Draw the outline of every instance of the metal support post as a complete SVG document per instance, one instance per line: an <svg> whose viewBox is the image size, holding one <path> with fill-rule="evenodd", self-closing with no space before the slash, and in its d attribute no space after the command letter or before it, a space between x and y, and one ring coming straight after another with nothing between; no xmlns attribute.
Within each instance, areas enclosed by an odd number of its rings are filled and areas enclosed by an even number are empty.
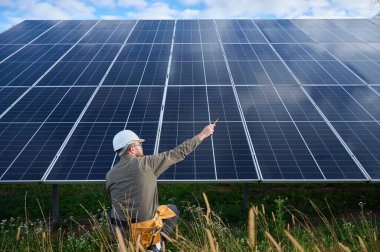
<svg viewBox="0 0 380 252"><path fill-rule="evenodd" d="M249 184L245 183L243 185L243 202L244 210L248 210L250 205L249 198Z"/></svg>
<svg viewBox="0 0 380 252"><path fill-rule="evenodd" d="M52 187L52 219L53 223L57 222L59 217L59 193L58 186L57 184L53 184Z"/></svg>

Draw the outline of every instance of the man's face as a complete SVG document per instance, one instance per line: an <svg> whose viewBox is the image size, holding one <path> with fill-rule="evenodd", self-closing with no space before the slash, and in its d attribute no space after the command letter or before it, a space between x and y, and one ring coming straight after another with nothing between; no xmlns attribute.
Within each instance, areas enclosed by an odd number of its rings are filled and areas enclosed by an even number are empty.
<svg viewBox="0 0 380 252"><path fill-rule="evenodd" d="M136 141L130 146L132 152L133 150L133 154L137 157L142 157L144 156L143 151L142 143L138 142L140 141Z"/></svg>

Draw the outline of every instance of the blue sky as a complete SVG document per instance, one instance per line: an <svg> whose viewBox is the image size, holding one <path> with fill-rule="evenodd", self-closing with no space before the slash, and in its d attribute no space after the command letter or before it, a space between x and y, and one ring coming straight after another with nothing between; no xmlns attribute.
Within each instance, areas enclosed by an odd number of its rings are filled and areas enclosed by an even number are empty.
<svg viewBox="0 0 380 252"><path fill-rule="evenodd" d="M205 18L371 18L380 12L380 7L379 0L266 0L157 0L155 1L149 0L37 0L0 0L0 32L1 32L26 19L182 19Z"/></svg>

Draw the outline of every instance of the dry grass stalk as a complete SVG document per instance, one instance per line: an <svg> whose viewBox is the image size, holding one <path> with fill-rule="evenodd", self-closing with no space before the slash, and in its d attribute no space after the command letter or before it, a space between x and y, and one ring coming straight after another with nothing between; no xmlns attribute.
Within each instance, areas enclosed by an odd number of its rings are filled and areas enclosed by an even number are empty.
<svg viewBox="0 0 380 252"><path fill-rule="evenodd" d="M271 213L273 221L276 221L276 218L274 213L272 211Z"/></svg>
<svg viewBox="0 0 380 252"><path fill-rule="evenodd" d="M179 234L178 223L175 227L175 239L178 240Z"/></svg>
<svg viewBox="0 0 380 252"><path fill-rule="evenodd" d="M373 233L374 241L377 242L377 234L375 230Z"/></svg>
<svg viewBox="0 0 380 252"><path fill-rule="evenodd" d="M281 247L272 236L268 231L264 231L266 232L264 233L267 238L272 245L277 249L277 251L281 252L283 251Z"/></svg>
<svg viewBox="0 0 380 252"><path fill-rule="evenodd" d="M265 208L263 204L261 204L263 215L265 215Z"/></svg>
<svg viewBox="0 0 380 252"><path fill-rule="evenodd" d="M319 247L315 245L314 247L314 251L319 252L323 252L318 248Z"/></svg>
<svg viewBox="0 0 380 252"><path fill-rule="evenodd" d="M21 227L18 227L16 234L16 241L19 241L20 240L21 232Z"/></svg>
<svg viewBox="0 0 380 252"><path fill-rule="evenodd" d="M210 231L210 230L205 228L206 233L208 238L208 241L210 246L210 250L211 252L215 252L217 251L214 243L214 239Z"/></svg>
<svg viewBox="0 0 380 252"><path fill-rule="evenodd" d="M254 209L256 208L252 207L251 207L249 211L248 226L248 244L251 250L253 251L253 250L256 246L256 214Z"/></svg>
<svg viewBox="0 0 380 252"><path fill-rule="evenodd" d="M292 213L292 221L293 227L294 227L296 223L296 219L294 215Z"/></svg>
<svg viewBox="0 0 380 252"><path fill-rule="evenodd" d="M124 241L123 237L119 228L120 227L116 227L115 230L118 246L118 251L123 252L127 252L127 249L125 244Z"/></svg>
<svg viewBox="0 0 380 252"><path fill-rule="evenodd" d="M304 249L303 248L293 236L286 230L284 230L284 232L287 237L292 243L296 249L296 250L300 252L304 252Z"/></svg>
<svg viewBox="0 0 380 252"><path fill-rule="evenodd" d="M138 235L138 237L136 243L136 250L137 252L142 251L140 252L145 252L145 250L143 246L141 244L141 235Z"/></svg>
<svg viewBox="0 0 380 252"><path fill-rule="evenodd" d="M290 231L290 224L288 222L287 226L287 230Z"/></svg>
<svg viewBox="0 0 380 252"><path fill-rule="evenodd" d="M255 214L258 215L259 215L259 210L258 206L256 206L254 207L255 211Z"/></svg>
<svg viewBox="0 0 380 252"><path fill-rule="evenodd" d="M104 248L102 243L100 247L100 252L104 252Z"/></svg>
<svg viewBox="0 0 380 252"><path fill-rule="evenodd" d="M203 197L206 205L206 220L207 224L210 224L210 220L209 218L211 211L210 205L209 204L208 199L205 193L203 193Z"/></svg>
<svg viewBox="0 0 380 252"><path fill-rule="evenodd" d="M162 252L166 252L166 247L165 242L163 242L161 243L162 247Z"/></svg>
<svg viewBox="0 0 380 252"><path fill-rule="evenodd" d="M367 247L365 243L360 236L357 236L358 239L361 246L363 252L368 252L368 251Z"/></svg>
<svg viewBox="0 0 380 252"><path fill-rule="evenodd" d="M175 243L177 241L172 239L166 234L167 233L162 232L160 233L162 237L163 237L168 241L172 243Z"/></svg>
<svg viewBox="0 0 380 252"><path fill-rule="evenodd" d="M342 251L347 252L351 252L351 250L346 246L339 242L338 243L339 247L341 250Z"/></svg>

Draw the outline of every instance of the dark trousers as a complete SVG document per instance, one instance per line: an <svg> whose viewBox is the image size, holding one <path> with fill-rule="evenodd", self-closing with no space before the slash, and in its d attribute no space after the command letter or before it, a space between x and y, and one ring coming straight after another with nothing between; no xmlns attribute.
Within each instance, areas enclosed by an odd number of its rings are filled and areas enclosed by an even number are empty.
<svg viewBox="0 0 380 252"><path fill-rule="evenodd" d="M178 220L180 212L176 205L171 204L166 205L177 215L173 217L168 219L164 219L163 222L164 225L161 231L162 232L168 235L172 233L175 226ZM109 213L109 216L111 224L111 226L110 224L111 230L110 230L113 237L115 240L115 230L116 226L118 226L124 238L128 240L130 233L129 229L128 224L126 221L112 220L110 216L111 209Z"/></svg>

